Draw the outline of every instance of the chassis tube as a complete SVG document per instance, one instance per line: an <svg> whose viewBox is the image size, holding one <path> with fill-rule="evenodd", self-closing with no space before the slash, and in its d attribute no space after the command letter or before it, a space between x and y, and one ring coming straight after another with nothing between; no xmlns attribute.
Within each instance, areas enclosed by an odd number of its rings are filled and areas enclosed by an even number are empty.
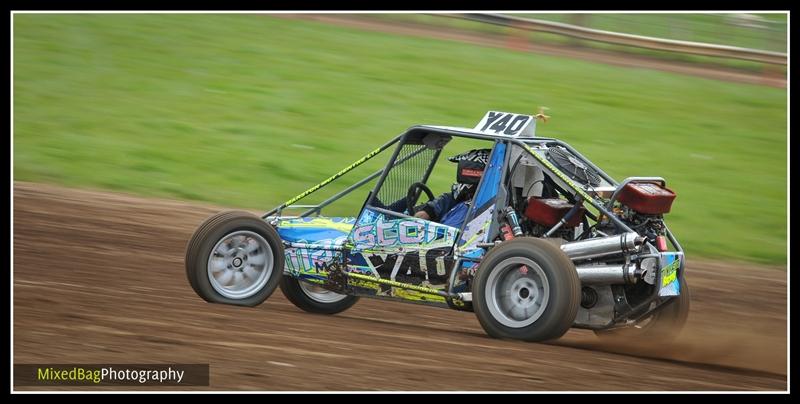
<svg viewBox="0 0 800 404"><path fill-rule="evenodd" d="M352 164L346 167L322 182L314 186L299 194L270 211L262 215L262 219L266 219L268 217L305 197L327 185L348 172L359 166L393 145L401 139L402 135L396 137L382 146L374 150L357 160Z"/></svg>
<svg viewBox="0 0 800 404"><path fill-rule="evenodd" d="M349 278L358 279L401 288L404 289L412 290L434 295L442 296L447 298L458 297L457 295L435 289L409 284L399 282L387 279L379 278L372 276L349 272L345 272L345 275Z"/></svg>
<svg viewBox="0 0 800 404"><path fill-rule="evenodd" d="M307 217L315 212L320 213L323 207L327 206L377 177L385 171L385 167L374 172L363 179L336 194L317 205L313 206L308 210L302 213L299 217ZM405 157L393 165L393 167L398 165L418 155L426 149L421 149ZM426 179L430 172L429 170L426 175ZM440 154L440 151L436 152Z"/></svg>

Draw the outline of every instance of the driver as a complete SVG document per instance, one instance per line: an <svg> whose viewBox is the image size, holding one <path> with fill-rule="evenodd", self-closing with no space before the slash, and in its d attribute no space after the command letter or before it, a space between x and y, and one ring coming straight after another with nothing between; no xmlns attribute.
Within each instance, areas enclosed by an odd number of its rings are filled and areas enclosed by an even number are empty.
<svg viewBox="0 0 800 404"><path fill-rule="evenodd" d="M444 193L435 199L428 202L416 209L415 217L433 221L456 228L460 227L466 217L470 203L483 173L487 165L491 149L475 149L447 158L452 162L458 163L456 178L457 182L453 184L450 192Z"/></svg>

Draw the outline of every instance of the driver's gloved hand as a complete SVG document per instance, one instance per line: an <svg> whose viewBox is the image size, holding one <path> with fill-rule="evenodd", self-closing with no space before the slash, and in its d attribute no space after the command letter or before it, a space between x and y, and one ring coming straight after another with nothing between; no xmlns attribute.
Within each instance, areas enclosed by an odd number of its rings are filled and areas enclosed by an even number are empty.
<svg viewBox="0 0 800 404"><path fill-rule="evenodd" d="M453 208L457 203L451 192L448 192L441 195L437 198L422 205L421 209L416 211L422 210L426 212L432 221L438 222L449 210Z"/></svg>
<svg viewBox="0 0 800 404"><path fill-rule="evenodd" d="M431 221L438 221L439 217L437 216L436 215L434 207L430 205L432 205L434 201L431 201L427 203L419 206L420 207L416 207L414 213L421 211L425 211L429 217Z"/></svg>

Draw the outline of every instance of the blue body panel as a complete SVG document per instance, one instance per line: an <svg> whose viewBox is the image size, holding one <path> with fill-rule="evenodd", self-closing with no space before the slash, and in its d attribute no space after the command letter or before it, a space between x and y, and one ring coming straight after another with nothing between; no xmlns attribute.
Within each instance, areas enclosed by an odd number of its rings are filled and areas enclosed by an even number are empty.
<svg viewBox="0 0 800 404"><path fill-rule="evenodd" d="M284 242L291 243L308 244L304 247L285 247L285 271L297 277L302 273L317 273L326 266L340 259L342 254L338 251L347 239L347 237L355 222L355 217L316 217L310 218L305 218L280 219L276 226L279 235Z"/></svg>

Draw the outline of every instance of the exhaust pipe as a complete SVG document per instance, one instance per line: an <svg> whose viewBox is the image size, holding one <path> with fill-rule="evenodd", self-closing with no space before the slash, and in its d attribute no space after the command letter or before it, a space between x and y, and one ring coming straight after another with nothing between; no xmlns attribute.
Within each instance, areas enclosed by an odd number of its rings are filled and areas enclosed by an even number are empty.
<svg viewBox="0 0 800 404"><path fill-rule="evenodd" d="M645 238L640 236L634 232L629 232L618 235L588 240L572 242L561 245L560 247L571 260L579 260L599 257L607 255L632 252L637 250L640 245L645 241Z"/></svg>
<svg viewBox="0 0 800 404"><path fill-rule="evenodd" d="M641 277L641 271L637 271L636 265L632 263L621 265L601 265L581 266L575 267L582 285L602 285L621 284L625 283L632 284L636 283L637 279Z"/></svg>

